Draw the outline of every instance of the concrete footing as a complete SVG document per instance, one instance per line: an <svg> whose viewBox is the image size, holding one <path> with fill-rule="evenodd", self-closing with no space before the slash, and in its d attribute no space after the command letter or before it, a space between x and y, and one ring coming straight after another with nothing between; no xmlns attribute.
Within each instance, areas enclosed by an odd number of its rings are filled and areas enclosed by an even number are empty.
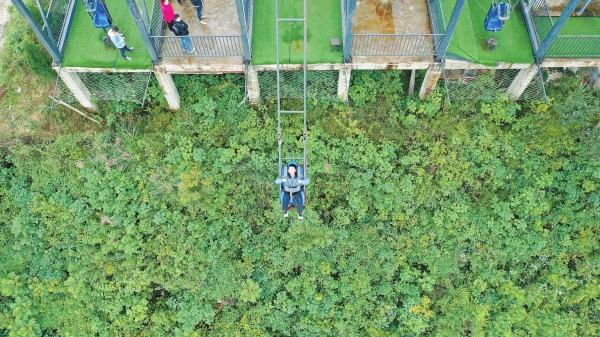
<svg viewBox="0 0 600 337"><path fill-rule="evenodd" d="M587 72L589 73L592 85L592 88L596 90L600 90L600 67L595 67L593 68L589 68L591 69Z"/></svg>
<svg viewBox="0 0 600 337"><path fill-rule="evenodd" d="M247 92L249 101L251 105L256 105L259 103L260 95L260 91L258 77L258 72L254 66L248 66L247 83Z"/></svg>
<svg viewBox="0 0 600 337"><path fill-rule="evenodd" d="M538 74L538 67L536 64L532 64L527 68L521 69L509 87L506 92L509 96L510 100L514 101L518 100L528 86L531 82L534 77Z"/></svg>
<svg viewBox="0 0 600 337"><path fill-rule="evenodd" d="M348 100L348 93L350 84L351 74L351 69L347 67L345 67L339 70L338 89L338 95L339 99L345 102L349 101Z"/></svg>
<svg viewBox="0 0 600 337"><path fill-rule="evenodd" d="M442 63L437 63L432 65L428 68L420 90L419 95L419 99L425 99L428 94L435 89L436 86L442 72Z"/></svg>
<svg viewBox="0 0 600 337"><path fill-rule="evenodd" d="M171 74L163 71L155 71L155 75L163 91L164 95L171 110L175 111L179 110L180 106L180 97L178 93L177 89L173 81Z"/></svg>
<svg viewBox="0 0 600 337"><path fill-rule="evenodd" d="M86 109L91 111L95 111L96 107L92 101L92 96L90 92L85 85L81 80L77 72L73 72L61 71L59 69L59 74L60 78L63 82L69 89L82 107Z"/></svg>

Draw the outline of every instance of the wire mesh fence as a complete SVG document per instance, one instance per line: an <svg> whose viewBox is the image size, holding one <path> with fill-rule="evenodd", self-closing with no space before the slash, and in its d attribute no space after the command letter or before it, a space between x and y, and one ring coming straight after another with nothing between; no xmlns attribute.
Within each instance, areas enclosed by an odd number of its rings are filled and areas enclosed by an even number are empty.
<svg viewBox="0 0 600 337"><path fill-rule="evenodd" d="M73 104L77 102L76 98L75 97L71 91L67 86L62 80L59 75L57 78L54 94L55 99L57 99L64 102L72 105ZM51 107L54 108L55 104L54 100Z"/></svg>
<svg viewBox="0 0 600 337"><path fill-rule="evenodd" d="M98 100L108 100L132 102L142 104L145 98L146 91L152 72L146 72L109 73L96 73L90 72L88 73L78 73L81 79L91 93L92 97Z"/></svg>
<svg viewBox="0 0 600 337"><path fill-rule="evenodd" d="M446 24L444 16L443 11L442 5L440 0L428 0L428 10L430 18L430 22L433 35L433 38L436 54L438 49L445 34L445 30Z"/></svg>
<svg viewBox="0 0 600 337"><path fill-rule="evenodd" d="M539 44L546 37L552 27L554 23L546 0L533 0L534 2L531 6L529 11L532 17L535 28L534 30L537 41Z"/></svg>
<svg viewBox="0 0 600 337"><path fill-rule="evenodd" d="M153 3L153 4L150 17L151 23L150 30L149 34L152 36L158 36L162 35L162 31L164 27L165 23L163 17L158 1L157 1Z"/></svg>
<svg viewBox="0 0 600 337"><path fill-rule="evenodd" d="M589 36L573 35L568 36L557 36L546 53L546 57L580 58L596 58L600 56L600 35Z"/></svg>
<svg viewBox="0 0 600 337"><path fill-rule="evenodd" d="M78 73L79 78L91 95L92 99L99 100L133 102L137 104L143 104L145 97L148 85L152 72L137 72L115 73L87 72ZM76 101L76 98L64 82L58 77L55 92L55 97L60 100L70 104Z"/></svg>
<svg viewBox="0 0 600 337"><path fill-rule="evenodd" d="M57 44L60 39L63 30L66 17L70 3L78 0L52 0L49 4L46 14L46 20L49 27L47 27L50 31L54 39Z"/></svg>
<svg viewBox="0 0 600 337"><path fill-rule="evenodd" d="M328 100L337 99L337 93L339 70L309 70L307 73L307 88L306 93L307 99L317 99ZM303 82L303 70L280 70L280 95L281 99L292 100L302 100L304 95ZM277 99L277 71L258 71L258 78L261 100L273 100Z"/></svg>
<svg viewBox="0 0 600 337"><path fill-rule="evenodd" d="M507 92L507 90L519 73L520 69L443 69L443 75L449 100L481 100L494 99ZM543 85L543 81L539 70L518 100L536 100L545 99L545 91Z"/></svg>

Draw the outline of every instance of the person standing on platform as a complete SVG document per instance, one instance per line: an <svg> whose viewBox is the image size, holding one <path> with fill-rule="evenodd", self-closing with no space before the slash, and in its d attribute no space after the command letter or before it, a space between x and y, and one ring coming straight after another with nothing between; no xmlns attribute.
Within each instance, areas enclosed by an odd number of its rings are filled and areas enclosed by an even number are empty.
<svg viewBox="0 0 600 337"><path fill-rule="evenodd" d="M163 15L164 19L167 23L169 30L173 31L172 26L173 26L174 18L174 11L171 4L170 4L169 0L159 0L161 8L161 11Z"/></svg>
<svg viewBox="0 0 600 337"><path fill-rule="evenodd" d="M207 17L204 15L202 15L203 4L203 0L191 0L192 4L196 7L197 13L197 17L201 24L206 25L207 25L207 22L203 19Z"/></svg>
<svg viewBox="0 0 600 337"><path fill-rule="evenodd" d="M134 47L128 48L125 42L125 35L123 34L118 33L120 29L116 26L114 26L109 30L108 35L110 38L115 47L119 49L122 57L127 60L131 60L131 58L125 55L125 51L130 52L134 50Z"/></svg>
<svg viewBox="0 0 600 337"><path fill-rule="evenodd" d="M176 36L180 36L180 43L182 48L184 52L194 53L196 49L192 47L191 41L188 35L189 35L188 24L184 22L179 14L175 14L174 16L173 31Z"/></svg>

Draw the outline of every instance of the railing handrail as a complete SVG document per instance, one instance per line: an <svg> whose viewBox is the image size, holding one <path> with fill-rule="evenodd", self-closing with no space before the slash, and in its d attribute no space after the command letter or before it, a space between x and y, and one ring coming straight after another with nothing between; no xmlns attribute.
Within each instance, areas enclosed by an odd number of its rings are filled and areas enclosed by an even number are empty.
<svg viewBox="0 0 600 337"><path fill-rule="evenodd" d="M198 38L226 38L241 37L241 35L197 35L177 36L165 36L151 35L150 38L177 38L186 37L193 38L191 37Z"/></svg>
<svg viewBox="0 0 600 337"><path fill-rule="evenodd" d="M354 34L354 33L351 35L356 36L444 36L444 34Z"/></svg>
<svg viewBox="0 0 600 337"><path fill-rule="evenodd" d="M428 56L437 55L437 45L435 40L439 39L445 34L352 34L352 42L351 55L356 56Z"/></svg>
<svg viewBox="0 0 600 337"><path fill-rule="evenodd" d="M180 36L169 36L155 35L150 37L158 51L161 58L168 57L215 57L244 56L242 35L206 35L198 36L194 35Z"/></svg>
<svg viewBox="0 0 600 337"><path fill-rule="evenodd" d="M560 38L600 38L600 35L560 35L556 37L557 39Z"/></svg>

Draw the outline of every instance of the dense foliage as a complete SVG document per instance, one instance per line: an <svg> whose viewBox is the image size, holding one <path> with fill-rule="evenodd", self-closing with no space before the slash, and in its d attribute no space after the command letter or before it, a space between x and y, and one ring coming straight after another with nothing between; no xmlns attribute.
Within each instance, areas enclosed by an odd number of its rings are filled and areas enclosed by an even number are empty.
<svg viewBox="0 0 600 337"><path fill-rule="evenodd" d="M0 167L0 336L485 336L591 336L600 333L599 303L600 234L599 99L581 85L581 77L570 74L549 91L550 103L520 104L503 99L486 102L461 102L449 106L437 91L425 102L403 94L404 79L399 72L358 72L353 73L350 107L336 102L311 102L309 122L309 204L303 221L282 218L274 179L277 172L276 114L269 105L254 110L240 104L243 94L238 76L177 76L183 110L174 114L168 112L156 84L150 88L151 104L142 112L126 115L112 114L106 132L75 132L44 143L19 142L2 148ZM301 147L300 131L286 133L285 143ZM285 130L293 130L298 120L284 119Z"/></svg>

